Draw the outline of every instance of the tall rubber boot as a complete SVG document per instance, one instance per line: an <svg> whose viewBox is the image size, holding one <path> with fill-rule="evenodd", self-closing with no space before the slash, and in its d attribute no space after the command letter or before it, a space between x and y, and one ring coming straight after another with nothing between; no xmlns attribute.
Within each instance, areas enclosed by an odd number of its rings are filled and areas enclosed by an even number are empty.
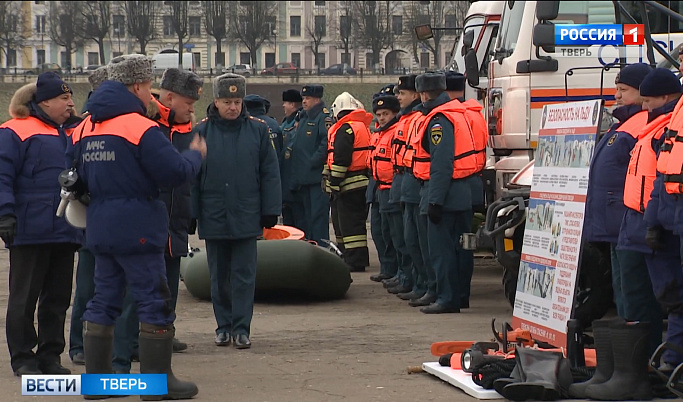
<svg viewBox="0 0 683 402"><path fill-rule="evenodd" d="M613 352L609 326L611 322L615 323L619 322L624 323L623 319L618 318L614 320L595 320L592 324L593 333L595 344L597 364L595 373L590 379L584 382L573 384L569 387L569 397L580 399L586 399L585 391L588 385L601 384L609 380L612 375L614 368Z"/></svg>
<svg viewBox="0 0 683 402"><path fill-rule="evenodd" d="M109 374L113 373L112 364L112 355L114 332L114 326L107 326L98 324L91 322L83 321L83 341L85 362L86 374ZM91 400L107 399L111 396L103 395L84 395L84 399Z"/></svg>
<svg viewBox="0 0 683 402"><path fill-rule="evenodd" d="M181 381L176 378L172 372L171 365L174 331L173 326L157 326L146 323L140 323L139 345L140 367L141 374L167 374L168 395L143 395L140 399L150 401L168 399L189 399L198 394L198 388L194 383Z"/></svg>
<svg viewBox="0 0 683 402"><path fill-rule="evenodd" d="M649 338L650 322L618 323L610 323L610 335L612 343L614 370L610 379L602 384L588 385L584 391L587 398L599 400L652 400L652 392L648 373L649 349Z"/></svg>
<svg viewBox="0 0 683 402"><path fill-rule="evenodd" d="M503 395L502 393L503 388L508 385L514 383L523 382L525 381L525 377L520 367L519 359L517 353L515 356L516 364L511 373L509 378L499 378L494 381L494 388L499 394Z"/></svg>
<svg viewBox="0 0 683 402"><path fill-rule="evenodd" d="M560 352L553 352L527 348L517 348L516 353L517 360L524 378L524 382L514 382L503 387L500 393L506 398L514 401L535 400L542 400L547 401L560 399L566 396L568 388L572 381L572 377L569 363Z"/></svg>

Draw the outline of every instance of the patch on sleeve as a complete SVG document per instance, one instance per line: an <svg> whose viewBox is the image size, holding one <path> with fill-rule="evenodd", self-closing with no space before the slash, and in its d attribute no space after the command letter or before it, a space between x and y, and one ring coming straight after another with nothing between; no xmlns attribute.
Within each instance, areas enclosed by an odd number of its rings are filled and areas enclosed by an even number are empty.
<svg viewBox="0 0 683 402"><path fill-rule="evenodd" d="M346 129L346 133L350 135L353 134L353 130L351 128L347 128L349 129Z"/></svg>
<svg viewBox="0 0 683 402"><path fill-rule="evenodd" d="M607 146L612 146L616 139L617 139L618 135L616 132L612 137L610 137L608 141Z"/></svg>
<svg viewBox="0 0 683 402"><path fill-rule="evenodd" d="M437 124L433 125L430 130L430 135L431 141L433 145L438 145L440 142L443 136L443 129L441 125L437 123Z"/></svg>
<svg viewBox="0 0 683 402"><path fill-rule="evenodd" d="M327 130L329 130L333 124L333 121L331 117L326 117L325 120L325 126Z"/></svg>

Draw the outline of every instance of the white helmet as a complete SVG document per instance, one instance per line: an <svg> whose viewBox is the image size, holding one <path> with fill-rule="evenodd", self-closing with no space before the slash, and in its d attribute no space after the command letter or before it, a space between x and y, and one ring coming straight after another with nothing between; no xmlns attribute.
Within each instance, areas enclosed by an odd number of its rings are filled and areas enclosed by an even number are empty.
<svg viewBox="0 0 683 402"><path fill-rule="evenodd" d="M335 100L331 107L334 117L338 119L338 115L342 110L351 111L361 109L365 109L362 103L347 92L342 92Z"/></svg>

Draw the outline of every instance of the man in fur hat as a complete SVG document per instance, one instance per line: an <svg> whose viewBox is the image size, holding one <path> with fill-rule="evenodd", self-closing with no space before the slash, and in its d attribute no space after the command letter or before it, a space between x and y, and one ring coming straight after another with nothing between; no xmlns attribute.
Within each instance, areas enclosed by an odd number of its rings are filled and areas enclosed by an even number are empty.
<svg viewBox="0 0 683 402"><path fill-rule="evenodd" d="M256 277L257 237L263 235L263 228L272 228L277 222L282 208L280 178L277 156L266 122L249 115L243 102L246 92L246 83L243 76L228 73L215 78L213 85L214 101L209 107L207 117L196 128L196 132L206 140L209 152L192 189L192 212L198 223L199 238L205 240L211 283L211 296L217 325L214 342L218 346L234 345L237 349L250 348L250 325L252 320Z"/></svg>
<svg viewBox="0 0 683 402"><path fill-rule="evenodd" d="M25 85L14 94L9 109L12 119L0 126L0 223L0 236L9 250L10 268L9 293L6 321L6 333L12 368L16 376L35 374L70 374L70 370L61 365L60 356L65 347L64 327L66 314L71 298L74 257L79 241L77 231L62 219L55 216L60 199L60 186L56 178L68 167L64 157L68 135L80 119L74 116L74 105L71 88L54 72L46 72L38 76L37 82ZM34 325L35 304L38 303L38 338Z"/></svg>
<svg viewBox="0 0 683 402"><path fill-rule="evenodd" d="M192 141L192 121L194 117L194 105L202 94L203 80L194 73L176 68L168 68L162 76L158 98L152 96L147 106L147 116L158 123L161 130L179 152L187 150ZM165 203L169 216L168 241L165 247L166 274L171 296L171 308L176 309L180 276L180 259L188 253L188 233L194 233L196 224L191 217L190 182L186 182L175 188L162 188L160 198ZM124 303L123 312L116 325L113 361L113 367L116 372L126 373L130 371L131 355L136 355L135 351L137 343L137 317L133 297L127 297L127 303ZM188 349L186 344L173 337L173 352L179 352Z"/></svg>

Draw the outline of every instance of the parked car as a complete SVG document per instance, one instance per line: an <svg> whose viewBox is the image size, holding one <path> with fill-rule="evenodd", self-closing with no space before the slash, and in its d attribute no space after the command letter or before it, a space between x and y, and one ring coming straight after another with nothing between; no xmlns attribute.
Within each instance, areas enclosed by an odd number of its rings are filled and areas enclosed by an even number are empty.
<svg viewBox="0 0 683 402"><path fill-rule="evenodd" d="M247 64L235 64L222 70L223 73L232 73L242 75L246 77L251 76L252 74L252 69L251 65Z"/></svg>
<svg viewBox="0 0 683 402"><path fill-rule="evenodd" d="M35 68L29 69L25 71L25 74L31 75L35 74L39 74L44 72L51 71L61 75L63 73L61 67L56 63L43 63Z"/></svg>
<svg viewBox="0 0 683 402"><path fill-rule="evenodd" d="M320 75L356 75L356 70L348 64L335 64L320 70Z"/></svg>
<svg viewBox="0 0 683 402"><path fill-rule="evenodd" d="M294 64L290 62L286 62L284 63L279 63L275 65L265 69L260 73L263 75L295 75L298 71L298 67Z"/></svg>

